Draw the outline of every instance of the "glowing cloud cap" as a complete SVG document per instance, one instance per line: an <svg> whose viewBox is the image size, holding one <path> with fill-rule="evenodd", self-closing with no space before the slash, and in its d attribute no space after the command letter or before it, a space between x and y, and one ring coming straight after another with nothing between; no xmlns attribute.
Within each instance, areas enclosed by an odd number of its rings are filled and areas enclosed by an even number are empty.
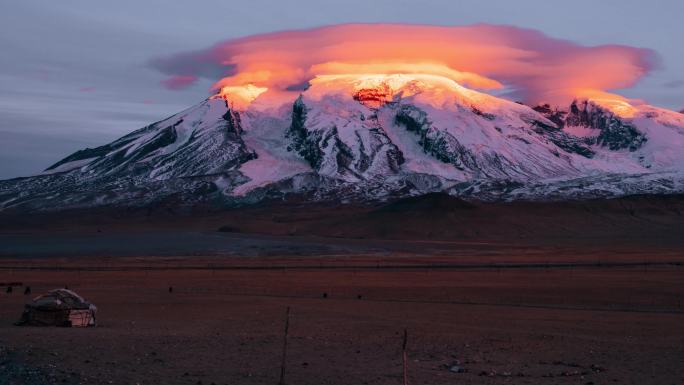
<svg viewBox="0 0 684 385"><path fill-rule="evenodd" d="M435 75L448 78L467 87L487 90L504 88L509 98L534 103L541 102L566 103L578 96L577 91L589 94L630 87L655 67L656 56L652 50L619 45L583 46L564 40L552 38L534 30L501 25L442 26L391 24L344 24L304 30L269 33L228 40L205 49L153 60L151 65L169 76L164 85L175 89L191 84L191 80L201 77L215 81L215 90L251 85L257 89L268 88L269 92L300 91L318 75L415 74Z"/></svg>

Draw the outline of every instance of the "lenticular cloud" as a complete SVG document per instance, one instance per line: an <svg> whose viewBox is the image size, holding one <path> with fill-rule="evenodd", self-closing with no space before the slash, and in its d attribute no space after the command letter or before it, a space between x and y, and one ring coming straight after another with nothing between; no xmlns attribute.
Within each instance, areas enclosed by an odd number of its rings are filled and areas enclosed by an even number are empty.
<svg viewBox="0 0 684 385"><path fill-rule="evenodd" d="M200 77L216 81L215 87L252 85L277 90L296 89L318 75L385 73L423 73L444 76L469 87L481 89L504 89L513 98L531 102L561 102L579 95L629 87L654 68L656 56L652 50L619 45L585 46L549 37L538 31L508 26L489 25L447 26L388 24L346 24L303 30L269 33L224 41L205 49L152 60L151 65L170 77L162 84L177 90L190 85Z"/></svg>

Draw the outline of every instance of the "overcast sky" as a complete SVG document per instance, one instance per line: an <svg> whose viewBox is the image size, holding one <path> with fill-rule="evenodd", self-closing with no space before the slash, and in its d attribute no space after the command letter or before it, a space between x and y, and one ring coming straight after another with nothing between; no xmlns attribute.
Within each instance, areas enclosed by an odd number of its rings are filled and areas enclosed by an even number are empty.
<svg viewBox="0 0 684 385"><path fill-rule="evenodd" d="M204 79L188 89L173 91L159 85L165 76L148 65L150 59L206 47L221 40L259 33L351 22L391 22L451 25L482 23L504 24L536 29L556 38L566 39L584 45L619 44L654 49L660 57L660 66L633 88L618 91L625 96L645 99L651 104L679 110L684 107L684 49L682 45L684 1L588 0L559 1L535 0L439 0L356 0L338 1L310 0L290 1L274 0L218 1L120 0L109 2L86 0L34 1L7 1L0 5L0 179L34 174L76 150L104 144L133 130L172 114L200 101L207 96L211 81Z"/></svg>

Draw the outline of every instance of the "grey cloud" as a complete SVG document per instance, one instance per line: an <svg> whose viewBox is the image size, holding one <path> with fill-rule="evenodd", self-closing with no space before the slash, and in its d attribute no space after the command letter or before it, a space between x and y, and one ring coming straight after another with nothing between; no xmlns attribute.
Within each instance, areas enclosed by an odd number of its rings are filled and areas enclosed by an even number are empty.
<svg viewBox="0 0 684 385"><path fill-rule="evenodd" d="M667 88L680 88L684 86L684 80L672 80L674 81L670 81L663 83L663 86Z"/></svg>

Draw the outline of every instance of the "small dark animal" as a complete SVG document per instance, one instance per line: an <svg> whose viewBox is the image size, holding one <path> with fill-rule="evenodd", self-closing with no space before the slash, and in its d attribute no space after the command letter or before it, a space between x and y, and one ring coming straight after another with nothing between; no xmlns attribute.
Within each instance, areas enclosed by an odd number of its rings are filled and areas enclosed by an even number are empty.
<svg viewBox="0 0 684 385"><path fill-rule="evenodd" d="M173 293L173 288L171 285L168 289L169 294L170 293Z"/></svg>
<svg viewBox="0 0 684 385"><path fill-rule="evenodd" d="M328 296L328 294L324 292L322 296L323 298L327 298Z"/></svg>
<svg viewBox="0 0 684 385"><path fill-rule="evenodd" d="M31 293L31 288L30 286L26 286L25 290L24 291L24 295L32 294Z"/></svg>

